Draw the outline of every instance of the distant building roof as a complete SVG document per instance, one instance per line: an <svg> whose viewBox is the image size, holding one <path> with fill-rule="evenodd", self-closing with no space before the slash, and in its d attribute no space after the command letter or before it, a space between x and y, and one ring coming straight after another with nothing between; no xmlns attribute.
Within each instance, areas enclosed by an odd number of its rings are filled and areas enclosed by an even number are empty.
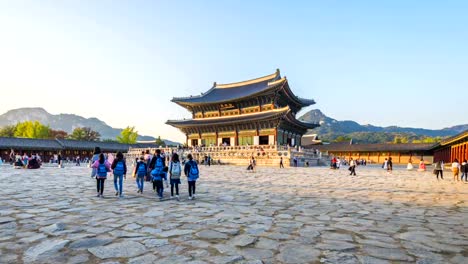
<svg viewBox="0 0 468 264"><path fill-rule="evenodd" d="M0 148L5 149L11 149L9 148L16 149L20 148L23 150L59 150L63 148L56 140L48 139L38 139L22 138L18 138L0 137Z"/></svg>
<svg viewBox="0 0 468 264"><path fill-rule="evenodd" d="M69 140L70 139L57 139L58 142L62 145L64 149L89 150L91 150L95 148L95 147L99 147L102 151L107 152L116 152L120 151L123 152L127 152L129 147L129 145L127 144L123 144L115 142L111 142L91 141Z"/></svg>
<svg viewBox="0 0 468 264"><path fill-rule="evenodd" d="M353 144L331 143L333 144L316 145L310 146L311 148L318 149L321 151L338 152L338 151L343 152L374 152L387 151L392 152L392 151L396 152L409 151L427 151L432 149L435 144L433 143L414 144L410 143L406 144Z"/></svg>
<svg viewBox="0 0 468 264"><path fill-rule="evenodd" d="M190 105L219 103L242 99L268 91L276 89L288 83L286 78L281 78L279 70L278 70L273 74L254 79L240 82L225 84L220 84L214 83L213 87L206 92L196 96L173 98L171 101L183 106ZM305 99L292 95L292 99L302 106L308 106L316 103L315 101L310 99ZM288 93L292 93L288 87Z"/></svg>
<svg viewBox="0 0 468 264"><path fill-rule="evenodd" d="M40 139L22 138L18 138L0 137L0 149L7 149L36 150L48 150L52 151L69 150L92 150L96 147L100 147L102 151L107 152L119 152L117 151L127 152L129 148L129 144L124 144L113 142L85 141L62 139Z"/></svg>
<svg viewBox="0 0 468 264"><path fill-rule="evenodd" d="M439 145L440 146L451 145L449 144L455 143L455 142L460 140L467 139L468 137L468 130L466 130L456 135L441 141Z"/></svg>

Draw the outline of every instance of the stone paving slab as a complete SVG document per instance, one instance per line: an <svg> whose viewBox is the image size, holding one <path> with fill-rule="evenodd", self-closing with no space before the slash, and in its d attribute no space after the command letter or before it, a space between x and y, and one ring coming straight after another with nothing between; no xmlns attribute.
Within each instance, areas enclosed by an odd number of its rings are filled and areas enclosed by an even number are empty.
<svg viewBox="0 0 468 264"><path fill-rule="evenodd" d="M390 175L378 168L358 167L358 176L348 176L346 170L330 170L326 168L258 168L256 173L247 173L244 167L224 166L200 167L201 176L197 186L196 200L188 200L186 180L183 176L180 201L173 200L159 201L146 181L144 194L137 194L135 180L129 176L124 183L124 198L116 198L111 175L105 184L104 198L96 198L96 181L90 177L89 169L84 167L44 168L37 170L15 170L8 166L0 166L0 263L253 263L466 263L468 256L468 184L449 180L437 181L429 172L423 173L396 170ZM169 196L169 190L165 188L165 197Z"/></svg>

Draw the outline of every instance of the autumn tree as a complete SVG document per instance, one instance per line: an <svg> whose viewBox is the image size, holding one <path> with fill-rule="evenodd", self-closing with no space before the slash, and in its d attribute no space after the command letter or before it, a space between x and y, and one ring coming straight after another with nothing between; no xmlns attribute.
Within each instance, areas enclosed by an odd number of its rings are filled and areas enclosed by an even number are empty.
<svg viewBox="0 0 468 264"><path fill-rule="evenodd" d="M119 143L128 144L135 144L137 140L138 135L138 131L135 131L135 127L129 127L129 126L124 129L121 132L120 136L117 136L116 138Z"/></svg>
<svg viewBox="0 0 468 264"><path fill-rule="evenodd" d="M393 143L396 144L409 143L409 141L408 137L400 135L398 135L394 137Z"/></svg>
<svg viewBox="0 0 468 264"><path fill-rule="evenodd" d="M341 135L337 137L334 141L335 142L348 142L352 139L350 137Z"/></svg>
<svg viewBox="0 0 468 264"><path fill-rule="evenodd" d="M15 137L31 138L40 139L44 139L49 138L50 129L49 126L46 126L42 124L38 121L27 121L23 122L16 125L16 128L14 134Z"/></svg>
<svg viewBox="0 0 468 264"><path fill-rule="evenodd" d="M88 141L99 141L100 137L101 136L99 132L93 130L89 127L77 127L79 128L75 128L72 133L69 137L70 139Z"/></svg>

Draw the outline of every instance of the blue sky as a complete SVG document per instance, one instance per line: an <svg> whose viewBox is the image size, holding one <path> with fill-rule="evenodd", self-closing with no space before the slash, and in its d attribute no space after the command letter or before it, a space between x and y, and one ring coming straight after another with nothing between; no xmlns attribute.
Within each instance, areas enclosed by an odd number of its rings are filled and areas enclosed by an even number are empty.
<svg viewBox="0 0 468 264"><path fill-rule="evenodd" d="M184 137L178 130L164 124L167 119L190 118L189 112L169 101L173 97L195 95L208 90L214 82L223 83L234 82L270 74L278 68L286 75L294 92L301 97L316 99L317 104L304 110L319 108L327 115L338 120L354 120L360 123L384 126L394 125L438 129L467 122L468 50L468 1L160 1L0 1L0 85L1 95L0 114L14 108L39 105L52 113L73 113L87 117L97 117L115 127L135 126L140 133L182 141Z"/></svg>

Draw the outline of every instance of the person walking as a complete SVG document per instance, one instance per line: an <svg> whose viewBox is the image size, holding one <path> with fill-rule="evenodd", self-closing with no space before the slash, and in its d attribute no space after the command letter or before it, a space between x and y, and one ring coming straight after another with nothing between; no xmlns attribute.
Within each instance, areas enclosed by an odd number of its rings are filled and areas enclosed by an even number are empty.
<svg viewBox="0 0 468 264"><path fill-rule="evenodd" d="M116 156L111 166L112 171L113 169L114 181L114 185L116 192L115 196L123 197L123 178L126 178L127 168L126 163L124 159L123 154L119 151Z"/></svg>
<svg viewBox="0 0 468 264"><path fill-rule="evenodd" d="M383 164L382 163L382 167L384 170L388 170L388 161L386 157Z"/></svg>
<svg viewBox="0 0 468 264"><path fill-rule="evenodd" d="M392 157L389 157L387 163L387 170L388 174L392 174L393 166Z"/></svg>
<svg viewBox="0 0 468 264"><path fill-rule="evenodd" d="M147 174L147 166L145 160L143 156L141 156L140 159L141 160L137 162L135 166L135 174L137 187L138 189L137 193L143 193L145 178Z"/></svg>
<svg viewBox="0 0 468 264"><path fill-rule="evenodd" d="M165 159L161 154L161 150L157 148L156 153L156 154L152 159L150 165L151 174L153 182L153 189L157 194L160 200L164 199L163 198L163 190L164 192L163 179L164 175Z"/></svg>
<svg viewBox="0 0 468 264"><path fill-rule="evenodd" d="M189 196L189 200L195 199L196 186L196 182L199 177L199 172L197 163L193 159L192 155L188 153L187 158L190 160L185 164L184 168L184 172L187 177L188 181Z"/></svg>
<svg viewBox="0 0 468 264"><path fill-rule="evenodd" d="M179 158L179 155L175 152L172 156L171 160L169 163L169 170L171 190L171 199L175 198L174 197L174 187L175 189L176 194L175 196L178 201L179 199L179 184L181 184L180 178L181 174L181 166Z"/></svg>
<svg viewBox="0 0 468 264"><path fill-rule="evenodd" d="M99 156L101 153L100 147L95 147L94 150L93 155L91 159L89 167L93 167L92 166L97 160L99 160ZM97 169L96 168L92 168L91 174L91 178L95 178L97 173Z"/></svg>
<svg viewBox="0 0 468 264"><path fill-rule="evenodd" d="M468 182L468 164L466 159L465 159L462 164L461 167L461 172L462 174L461 179L463 182L463 177L465 177L465 182Z"/></svg>
<svg viewBox="0 0 468 264"><path fill-rule="evenodd" d="M458 159L455 159L453 163L452 162L452 167L451 167L453 174L453 180L460 181L459 176L460 169L460 165L458 161Z"/></svg>
<svg viewBox="0 0 468 264"><path fill-rule="evenodd" d="M97 197L99 197L103 198L104 184L107 177L107 172L111 171L109 162L106 160L103 153L102 153L100 154L99 155L99 160L95 161L91 168L93 168L97 169L96 177L97 179Z"/></svg>
<svg viewBox="0 0 468 264"><path fill-rule="evenodd" d="M350 171L350 175L352 175L356 176L355 167L356 169L356 164L355 160L352 159L354 158L350 158L349 165L350 165L349 169Z"/></svg>
<svg viewBox="0 0 468 264"><path fill-rule="evenodd" d="M283 158L281 156L280 158L280 168L284 168L283 162Z"/></svg>
<svg viewBox="0 0 468 264"><path fill-rule="evenodd" d="M443 169L441 160L437 161L434 165L434 168L433 173L436 175L437 179L438 181L439 179L439 173L441 177L442 180L443 178Z"/></svg>
<svg viewBox="0 0 468 264"><path fill-rule="evenodd" d="M148 181L151 181L151 175L150 164L153 157L153 156L154 155L150 154L150 150L146 150L146 152L142 152L143 157L146 164L147 173L145 177L146 179L144 180Z"/></svg>

